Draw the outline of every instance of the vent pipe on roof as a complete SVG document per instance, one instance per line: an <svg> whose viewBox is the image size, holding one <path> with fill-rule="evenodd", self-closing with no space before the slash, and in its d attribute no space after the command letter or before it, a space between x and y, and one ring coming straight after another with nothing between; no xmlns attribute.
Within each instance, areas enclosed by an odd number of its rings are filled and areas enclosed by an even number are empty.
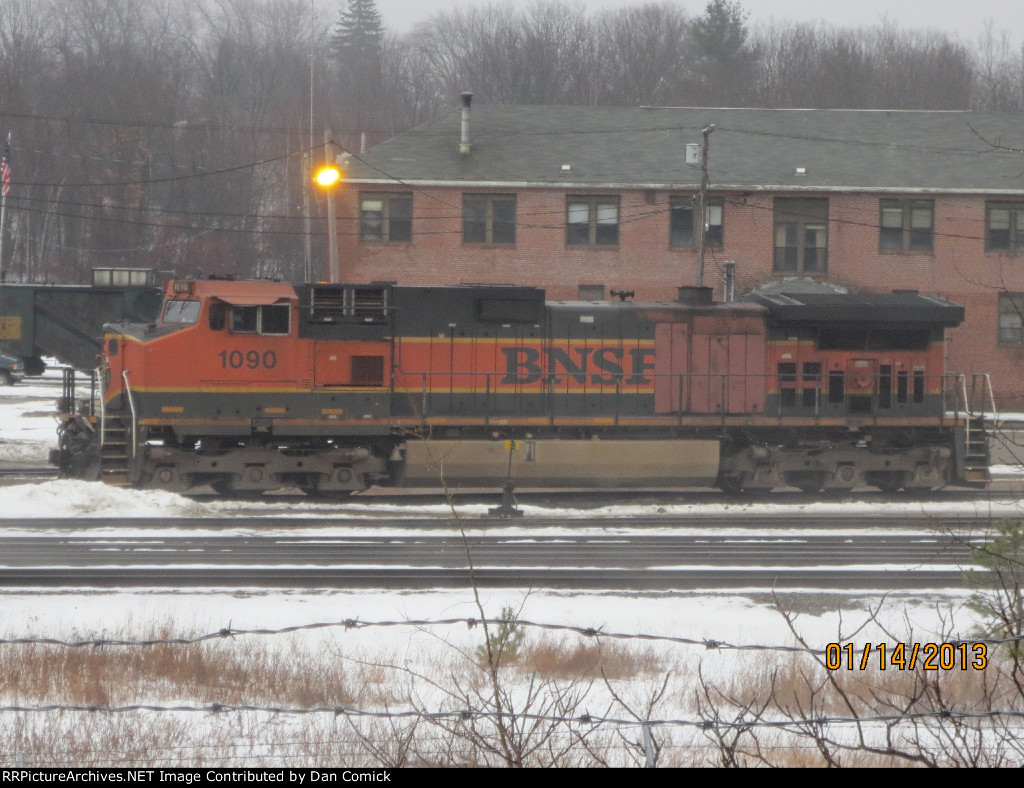
<svg viewBox="0 0 1024 788"><path fill-rule="evenodd" d="M735 299L735 283L736 265L735 261L724 261L723 266L724 270L723 279L723 302L733 302Z"/></svg>
<svg viewBox="0 0 1024 788"><path fill-rule="evenodd" d="M470 92L463 92L461 95L462 100L461 123L461 138L459 148L459 152L464 155L470 153L471 149L469 138L469 118L470 106L473 94Z"/></svg>

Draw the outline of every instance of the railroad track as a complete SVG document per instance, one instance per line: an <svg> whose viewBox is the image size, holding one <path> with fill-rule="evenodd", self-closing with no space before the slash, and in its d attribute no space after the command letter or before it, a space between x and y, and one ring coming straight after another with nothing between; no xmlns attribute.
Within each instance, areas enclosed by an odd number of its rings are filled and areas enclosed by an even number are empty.
<svg viewBox="0 0 1024 788"><path fill-rule="evenodd" d="M693 569L599 570L582 568L573 570L481 568L472 575L467 569L451 570L415 568L310 568L306 567L220 568L197 567L184 570L126 568L113 573L107 569L49 569L33 568L0 570L0 585L10 588L46 588L76 589L99 588L249 588L330 589L335 588L426 589L482 587L535 589L641 591L745 589L755 591L790 589L836 590L936 590L963 587L960 571L930 570L898 573L890 570L819 570Z"/></svg>
<svg viewBox="0 0 1024 788"><path fill-rule="evenodd" d="M723 529L759 531L784 528L820 529L827 535L845 531L855 532L867 529L905 530L909 528L933 532L982 533L992 524L992 517L943 513L912 508L897 515L884 511L869 514L800 512L782 508L776 512L745 513L739 510L715 514L669 513L616 515L578 510L575 516L535 514L511 519L450 513L417 512L416 502L402 502L409 509L402 513L383 515L361 507L311 516L293 516L289 515L119 518L115 517L45 517L6 520L0 517L0 540L8 530L39 532L45 530L86 533L102 529L143 533L172 529L180 531L282 533L312 529L326 533L335 528L370 536L383 529L398 529L404 532L456 531L481 532L508 529L527 532L558 528L568 534L585 529L606 531L663 529L675 531L719 530Z"/></svg>
<svg viewBox="0 0 1024 788"><path fill-rule="evenodd" d="M0 483L6 483L26 481L36 481L56 479L58 474L58 469L54 467L31 466L33 467L0 467Z"/></svg>
<svg viewBox="0 0 1024 788"><path fill-rule="evenodd" d="M427 588L481 586L635 590L750 588L889 589L961 587L962 567L970 565L970 540L924 532L900 534L735 534L696 534L646 535L634 528L629 534L560 536L407 534L382 536L329 534L325 528L311 534L182 534L180 528L173 533L119 534L115 531L95 535L50 533L10 535L0 537L0 587L164 587Z"/></svg>

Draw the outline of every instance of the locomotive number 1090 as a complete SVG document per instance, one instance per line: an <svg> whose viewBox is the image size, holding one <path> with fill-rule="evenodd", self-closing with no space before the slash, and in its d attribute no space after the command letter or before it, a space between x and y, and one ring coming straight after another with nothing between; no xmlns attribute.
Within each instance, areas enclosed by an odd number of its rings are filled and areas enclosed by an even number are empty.
<svg viewBox="0 0 1024 788"><path fill-rule="evenodd" d="M224 349L217 354L221 362L222 369L239 369L243 367L250 369L256 369L260 368L273 369L277 363L277 357L275 351L269 350L262 353L254 349L245 351L237 350L229 351Z"/></svg>

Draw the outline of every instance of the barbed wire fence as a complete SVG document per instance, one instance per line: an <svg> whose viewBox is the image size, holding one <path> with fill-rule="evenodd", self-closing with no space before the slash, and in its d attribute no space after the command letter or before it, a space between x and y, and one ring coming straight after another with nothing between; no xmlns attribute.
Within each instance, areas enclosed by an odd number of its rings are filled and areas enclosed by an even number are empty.
<svg viewBox="0 0 1024 788"><path fill-rule="evenodd" d="M490 687L476 683L483 670L472 652L452 644L465 672L436 677L410 665L355 660L361 668L387 672L380 682L402 690L375 702L312 703L167 700L181 688L152 688L140 702L83 702L11 691L11 681L0 696L0 730L5 730L0 762L23 766L148 764L156 766L401 765L874 765L901 764L985 766L1024 764L1024 676L1015 647L1024 634L976 640L950 637L943 642L951 648L985 645L987 660L983 668L965 663L937 669L878 670L878 656L834 668L835 649L861 649L872 644L855 635L824 647L795 638L795 644L741 643L698 636L609 631L595 627L503 617L485 619L492 632L510 628L605 646L653 645L702 655L694 670L691 664L615 677L599 664L590 674L541 676L522 654L507 654L500 668L502 701L494 703ZM432 635L455 627L482 632L484 618L460 618L322 621L277 628L242 629L230 626L187 637L109 638L0 637L0 654L9 671L19 669L17 651L48 654L55 664L72 651L100 660L148 651L238 647L296 633L407 628ZM725 677L716 676L716 661L731 654L749 657L768 672L742 682L731 669ZM648 697L626 696L640 684ZM772 653L786 660L770 666L766 658ZM887 636L890 649L900 641Z"/></svg>

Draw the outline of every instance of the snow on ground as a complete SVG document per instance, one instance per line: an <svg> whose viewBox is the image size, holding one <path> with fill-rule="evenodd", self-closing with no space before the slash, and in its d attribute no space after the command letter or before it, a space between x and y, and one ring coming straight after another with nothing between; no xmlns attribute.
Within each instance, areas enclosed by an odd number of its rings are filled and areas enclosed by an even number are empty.
<svg viewBox="0 0 1024 788"><path fill-rule="evenodd" d="M325 590L319 593L251 590L169 592L165 590L89 591L75 594L7 589L0 592L0 631L9 634L55 636L72 631L114 631L173 621L177 630L196 632L231 625L239 629L351 618L366 620L477 616L469 591L386 592ZM729 642L790 642L791 638L765 590L721 593L588 593L511 590L485 592L487 614L497 616L503 605L523 606L523 618L624 631L706 637ZM363 517L379 516L447 518L451 512L447 506L403 503L400 498L391 503L310 503L298 496L262 502L202 501L166 493L114 489L104 485L64 480L0 487L0 531L9 535L33 527L32 520L42 517L137 517L272 516L275 530L288 528L287 518L324 516L351 520L350 533ZM60 372L52 368L46 375L0 391L0 467L45 463L49 449L55 445L54 401L60 396ZM553 510L523 505L526 514L620 517L625 533L633 516L701 514L785 514L787 507L764 503L691 504L682 499L679 503L607 506L598 508ZM820 644L834 638L842 610L847 617L859 615L879 597L863 593L786 593L787 606L805 612L801 622ZM925 631L934 632L949 615L965 631L971 625L962 605L966 594L946 591L887 595L885 607L896 618L907 617ZM950 504L885 504L857 502L854 496L848 501L799 505L800 512L892 515L902 510L951 512ZM1013 499L954 506L964 517L987 514L995 518L1021 515L1017 502ZM538 536L538 532L503 523L487 529L488 534ZM458 515L472 517L485 514L486 504L459 505ZM1003 475L1019 474L1019 468L1010 465L997 469ZM601 534L617 531L613 526L603 526ZM82 522L94 534L97 526Z"/></svg>
<svg viewBox="0 0 1024 788"><path fill-rule="evenodd" d="M316 650L322 647L354 665L365 659L422 674L462 653L469 664L482 639L481 629L459 624L413 625L411 621L479 618L472 590L437 589L428 591L231 589L34 589L0 587L0 637L100 638L146 638L155 635L189 637L223 630L272 629L327 622L400 623L396 626L322 627L285 637L259 638L269 651ZM886 641L939 642L954 637L969 638L975 624L966 605L968 592L947 589L893 593L786 591L774 596L767 588L721 592L594 592L512 588L480 590L480 602L487 617L499 617L506 606L516 610L521 620L627 634L665 636L738 645L795 646L795 638L779 608L796 617L795 630L816 649L855 633L857 643ZM62 480L0 487L0 537L16 538L45 517L81 517L81 530L60 529L59 537L125 535L128 526L95 523L97 518L148 517L183 518L265 516L273 519L260 533L305 535L358 534L366 517L426 517L449 521L455 518L444 504L423 505L397 497L390 501L310 502L297 495L256 502L194 500L173 494L118 489L95 483ZM765 503L691 503L684 497L673 503L632 503L575 509L522 506L526 516L615 517L615 524L534 530L509 521L487 526L486 533L527 538L591 529L602 536L631 533L633 517L722 515L724 527L713 530L742 538L751 531L728 526L728 515L779 515L794 511L837 515L859 514L892 515L905 510L1000 517L1021 516L1016 497L1003 494L981 504L881 504L852 495L846 500L793 506ZM45 377L0 390L0 468L44 464L55 439L54 403L61 392L59 372L52 370ZM692 717L681 690L699 669L710 679L743 677L790 659L786 653L707 649L700 645L653 644L676 682L661 712L668 717ZM269 765L295 765L311 757L283 761L287 746L272 744L306 719L241 714L238 729L257 731L230 739L265 748ZM0 730L11 734L34 725L52 734L64 724L70 740L88 736L88 717L47 715L41 721L33 715L0 715ZM185 729L194 724L201 734L185 734L168 749L200 753L207 719L194 723L181 717ZM660 685L661 677L619 682L619 691L634 689L641 698L645 681ZM608 707L599 682L587 700L588 710ZM184 521L179 529L146 530L148 535L206 531ZM486 504L458 505L459 517L484 515ZM331 526L292 525L294 518L330 517ZM424 708L440 707L432 686L421 685ZM1023 481L1019 468L1009 463L996 473ZM221 535L253 526L217 526ZM408 533L413 529L392 528L374 535ZM868 620L875 611L886 630ZM243 759L230 765L252 765ZM192 765L170 760L167 765Z"/></svg>

